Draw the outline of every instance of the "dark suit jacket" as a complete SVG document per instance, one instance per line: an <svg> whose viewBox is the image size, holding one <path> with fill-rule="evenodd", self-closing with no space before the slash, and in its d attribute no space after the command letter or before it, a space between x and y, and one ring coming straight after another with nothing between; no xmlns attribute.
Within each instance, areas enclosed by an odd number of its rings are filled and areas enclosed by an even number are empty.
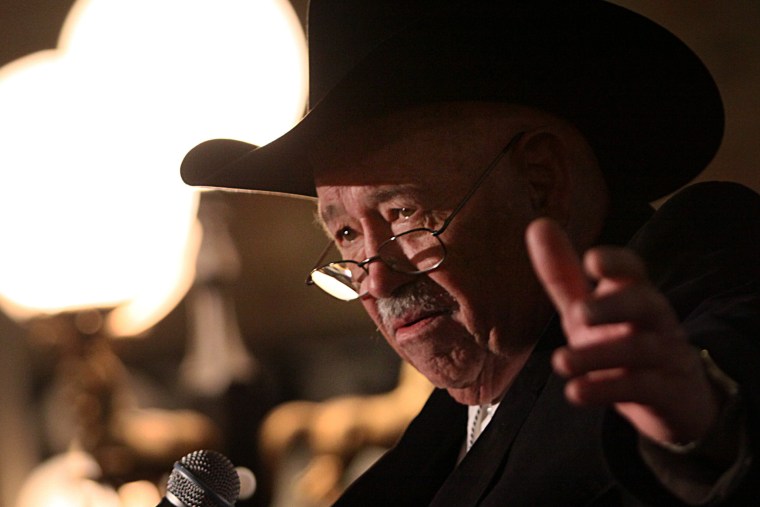
<svg viewBox="0 0 760 507"><path fill-rule="evenodd" d="M660 486L638 456L635 431L611 410L572 407L563 399L563 381L552 373L549 360L552 350L565 341L556 318L546 329L532 355L502 401L490 424L458 466L456 461L465 437L466 408L453 401L444 390L436 390L397 444L349 488L336 506L566 506L681 505ZM653 280L668 296L696 346L709 349L717 364L741 385L754 455L760 459L758 425L760 360L760 197L740 185L710 183L688 187L653 214L650 208L619 203L611 215L602 242L628 244L643 256ZM723 505L758 505L760 494L757 467L752 466L733 496Z"/></svg>

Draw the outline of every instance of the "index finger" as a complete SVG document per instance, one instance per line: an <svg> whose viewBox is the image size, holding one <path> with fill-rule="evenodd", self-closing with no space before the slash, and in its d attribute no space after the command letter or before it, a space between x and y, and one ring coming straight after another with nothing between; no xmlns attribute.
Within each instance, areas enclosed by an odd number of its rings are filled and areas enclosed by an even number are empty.
<svg viewBox="0 0 760 507"><path fill-rule="evenodd" d="M570 304L586 298L590 291L589 285L583 272L580 260L567 235L561 227L554 221L546 218L541 218L531 222L526 231L526 242L529 256L536 274L559 312L564 315Z"/></svg>

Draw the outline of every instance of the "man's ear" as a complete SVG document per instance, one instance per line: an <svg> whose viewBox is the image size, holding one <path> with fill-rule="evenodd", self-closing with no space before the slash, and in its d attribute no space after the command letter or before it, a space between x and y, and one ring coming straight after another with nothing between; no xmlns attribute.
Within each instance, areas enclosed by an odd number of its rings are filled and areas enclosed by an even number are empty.
<svg viewBox="0 0 760 507"><path fill-rule="evenodd" d="M566 224L569 218L571 171L572 158L568 152L567 147L559 136L549 131L538 131L533 133L527 132L520 141L521 164L528 187L530 201L536 215L551 217L562 225Z"/></svg>

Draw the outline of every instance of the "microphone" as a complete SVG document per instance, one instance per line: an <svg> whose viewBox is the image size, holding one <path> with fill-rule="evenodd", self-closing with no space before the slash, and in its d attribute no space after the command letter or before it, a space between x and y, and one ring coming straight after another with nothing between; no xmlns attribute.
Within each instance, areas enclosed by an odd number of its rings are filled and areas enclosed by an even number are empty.
<svg viewBox="0 0 760 507"><path fill-rule="evenodd" d="M215 451L207 450L199 450L188 454L175 463L167 483L166 494L157 507L233 507L240 493L240 478L231 461L225 456Z"/></svg>

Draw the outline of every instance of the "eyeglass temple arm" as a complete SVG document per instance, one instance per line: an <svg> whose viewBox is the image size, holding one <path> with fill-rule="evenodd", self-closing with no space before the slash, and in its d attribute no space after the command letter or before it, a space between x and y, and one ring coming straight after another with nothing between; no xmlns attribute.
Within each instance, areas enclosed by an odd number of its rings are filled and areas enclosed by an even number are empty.
<svg viewBox="0 0 760 507"><path fill-rule="evenodd" d="M485 179L493 170L514 145L521 139L525 132L518 132L508 143L490 164L486 168L481 174L464 197L454 209L438 230L433 233L434 236L437 236L444 232L453 219L470 199L480 186Z"/></svg>

